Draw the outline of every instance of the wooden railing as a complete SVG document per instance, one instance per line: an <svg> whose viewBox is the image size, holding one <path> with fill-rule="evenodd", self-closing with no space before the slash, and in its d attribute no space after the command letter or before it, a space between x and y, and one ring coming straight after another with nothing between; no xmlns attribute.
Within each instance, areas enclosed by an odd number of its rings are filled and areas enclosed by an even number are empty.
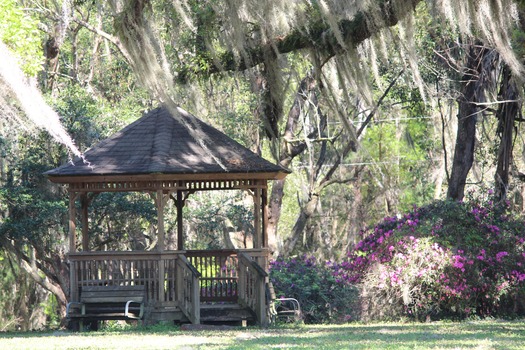
<svg viewBox="0 0 525 350"><path fill-rule="evenodd" d="M78 301L82 287L100 285L116 286L133 285L145 285L148 305L155 308L178 307L193 323L200 322L200 302L238 302L252 309L256 314L261 325L266 323L265 284L268 278L264 268L267 262L267 250L255 250L240 250L140 252L81 252L69 254L70 268L70 301Z"/></svg>
<svg viewBox="0 0 525 350"><path fill-rule="evenodd" d="M200 297L202 302L237 302L238 298L238 252L246 252L247 250L188 250L185 255L193 266L198 270L201 275L200 282ZM250 250L250 258L257 262L260 266L266 266L267 262L267 250L263 249L257 250Z"/></svg>
<svg viewBox="0 0 525 350"><path fill-rule="evenodd" d="M181 310L188 319L194 324L200 324L200 312L199 281L200 273L191 264L184 255L181 255L177 261L177 288L178 304Z"/></svg>
<svg viewBox="0 0 525 350"><path fill-rule="evenodd" d="M233 250L210 251L202 250L197 251L187 251L185 255L193 266L197 269L201 275L200 280L200 297L203 302L237 302L237 252Z"/></svg>
<svg viewBox="0 0 525 350"><path fill-rule="evenodd" d="M250 257L243 252L239 252L238 257L238 298L239 303L253 310L256 314L258 323L263 326L267 325L267 310L265 290L268 277L268 275L265 270Z"/></svg>
<svg viewBox="0 0 525 350"><path fill-rule="evenodd" d="M176 262L181 254L180 252L133 252L86 252L69 254L71 286L71 301L78 301L80 291L84 286L103 285L145 285L147 296L149 302L175 304L176 300L175 288L176 274Z"/></svg>
<svg viewBox="0 0 525 350"><path fill-rule="evenodd" d="M266 248L262 249L241 249L236 251L241 252L242 252L246 254L261 267L266 271L267 271L269 266L268 258L269 254L269 250Z"/></svg>

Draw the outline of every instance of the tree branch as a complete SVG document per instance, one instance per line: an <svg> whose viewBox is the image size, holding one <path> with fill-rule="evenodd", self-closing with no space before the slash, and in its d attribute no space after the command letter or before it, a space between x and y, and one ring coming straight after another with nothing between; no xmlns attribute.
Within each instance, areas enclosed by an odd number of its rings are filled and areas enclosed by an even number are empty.
<svg viewBox="0 0 525 350"><path fill-rule="evenodd" d="M332 182L330 181L333 175L338 168L342 161L348 154L351 151L356 149L356 146L353 140L352 140L347 143L340 157L338 157L323 179L319 184L318 191L322 189ZM391 89L404 72L403 69L390 83L379 99L373 110L370 113L357 132L357 138L360 136L373 117L377 112L378 108L379 108Z"/></svg>
<svg viewBox="0 0 525 350"><path fill-rule="evenodd" d="M117 47L126 60L130 63L132 62L131 56L128 51L122 43L119 38L108 33L102 30L101 28L95 27L81 19L77 17L73 17L72 20L78 24L84 27L88 30L102 37L110 42Z"/></svg>
<svg viewBox="0 0 525 350"><path fill-rule="evenodd" d="M67 302L67 297L59 284L54 282L47 277L52 275L52 273L36 260L34 247L30 245L31 257L25 254L7 238L4 237L0 238L1 246L14 254L20 261L20 266L30 275L33 280L47 290L54 294L59 300L64 306ZM40 275L44 272L44 276Z"/></svg>
<svg viewBox="0 0 525 350"><path fill-rule="evenodd" d="M369 114L365 120L361 125L358 131L357 132L357 138L358 138L367 126L371 120L375 115L380 105L382 105L383 100L384 100L391 89L400 77L404 72L404 70L400 70L402 71L392 80L387 88L379 99L376 105L372 111Z"/></svg>
<svg viewBox="0 0 525 350"><path fill-rule="evenodd" d="M383 0L376 6L381 16L363 11L358 12L352 19L342 19L337 25L344 42L344 48L339 42L333 29L325 20L320 19L304 27L297 28L286 36L278 37L250 48L245 48L245 53L238 61L230 50L212 58L208 55L201 57L206 63L199 66L183 65L177 70L177 80L182 83L186 82L191 75L203 76L224 71L242 71L256 66L268 59L268 52L275 52L283 54L305 49L313 49L324 54L327 59L345 51L349 48L354 48L367 39L378 33L384 28L396 25L409 12L397 13L395 1ZM408 0L410 6L414 8L422 0ZM382 17L383 23L373 23L371 18Z"/></svg>

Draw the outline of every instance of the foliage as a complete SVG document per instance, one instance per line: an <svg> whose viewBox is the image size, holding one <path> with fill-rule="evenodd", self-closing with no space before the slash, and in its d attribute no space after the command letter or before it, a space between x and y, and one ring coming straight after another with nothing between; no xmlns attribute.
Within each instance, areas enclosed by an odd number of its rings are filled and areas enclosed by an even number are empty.
<svg viewBox="0 0 525 350"><path fill-rule="evenodd" d="M29 276L23 272L19 265L20 262L6 252L0 251L0 290L3 290L0 294L0 332L6 332L18 330L25 331L36 329L42 329L42 325L46 322L51 327L56 328L59 323L52 321L57 321L56 307L52 307L55 299L51 296ZM42 306L33 308L32 305L39 305Z"/></svg>
<svg viewBox="0 0 525 350"><path fill-rule="evenodd" d="M64 187L52 184L42 173L65 162L70 156L64 148L53 142L48 134L28 131L6 123L0 132L0 248L5 256L10 256L11 267L3 260L0 265L7 274L0 276L0 286L15 282L18 288L13 289L14 293L5 293L0 301L6 311L0 315L0 325L9 329L35 329L54 326L63 320L68 284L68 266L65 256L67 249L67 199ZM151 198L144 199L139 196L116 194L98 196L91 207L91 231L94 238L91 242L98 247L102 242L127 249L132 243L138 248L143 231L142 227L153 221L154 210ZM109 119L105 111L109 110L104 104L78 86L68 85L50 99L63 118L62 122L82 149L90 147L117 127L119 123ZM138 103L127 107L121 114L141 107ZM127 232L117 237L121 239L118 245L113 243L118 233ZM45 287L36 284L35 279L40 282L44 281ZM54 297L45 288L53 289ZM115 109L110 115L117 115L119 111ZM13 278L9 272L16 271Z"/></svg>
<svg viewBox="0 0 525 350"><path fill-rule="evenodd" d="M38 21L30 16L15 0L2 0L0 3L0 41L12 49L22 62L22 68L25 73L31 76L35 76L41 68L43 57L41 50L41 36L38 29Z"/></svg>
<svg viewBox="0 0 525 350"><path fill-rule="evenodd" d="M248 241L253 238L254 227L253 226L253 209L243 201L248 193L239 191L221 191L219 192L209 192L197 193L189 197L184 216L187 225L185 245L187 249L222 249L228 247L230 242L237 248L245 248ZM173 227L177 224L174 222L175 216L168 220ZM229 233L237 233L233 238ZM228 234L230 241L226 243L227 237ZM252 198L248 198L247 202L251 202Z"/></svg>
<svg viewBox="0 0 525 350"><path fill-rule="evenodd" d="M466 202L440 201L413 211L401 217L389 217L374 227L362 231L363 238L348 255L346 260L335 267L338 281L362 284L365 318L398 318L403 316L420 319L449 317L462 318L473 316L508 316L525 315L525 272L525 241L524 232L525 222L523 217L514 217L506 204L496 204L488 198L472 198Z"/></svg>
<svg viewBox="0 0 525 350"><path fill-rule="evenodd" d="M356 311L357 291L351 284L341 283L333 277L331 263L318 263L314 257L303 256L294 258L274 260L270 265L270 278L275 290L277 300L281 297L290 297L299 300L305 323L331 323L355 320L359 317Z"/></svg>
<svg viewBox="0 0 525 350"><path fill-rule="evenodd" d="M89 230L92 237L91 242L93 250L144 250L152 244L152 238L148 236L150 226L156 223L156 210L153 201L148 195L140 193L102 193L94 198L89 208L90 209L89 216L92 220ZM76 212L81 212L78 208Z"/></svg>
<svg viewBox="0 0 525 350"><path fill-rule="evenodd" d="M38 135L22 134L17 138L7 141L4 150L6 155L12 155L5 178L5 182L0 189L0 202L5 204L1 207L5 215L0 223L0 234L5 238L24 241L22 242L33 244L40 249L52 249L63 240L63 232L60 219L65 217L67 205L56 189L47 185L47 180L42 173L49 168L46 164L51 158L58 147L48 147L49 137L42 133Z"/></svg>

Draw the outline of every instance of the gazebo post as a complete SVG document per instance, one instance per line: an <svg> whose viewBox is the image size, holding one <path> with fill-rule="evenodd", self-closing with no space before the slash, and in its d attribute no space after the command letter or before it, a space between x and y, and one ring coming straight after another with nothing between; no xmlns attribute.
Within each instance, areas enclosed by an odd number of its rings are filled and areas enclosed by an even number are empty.
<svg viewBox="0 0 525 350"><path fill-rule="evenodd" d="M69 238L69 253L76 253L76 211L75 202L78 194L70 189L69 192L69 230L68 234ZM70 301L78 301L78 295L77 272L76 265L74 262L70 262L70 296Z"/></svg>
<svg viewBox="0 0 525 350"><path fill-rule="evenodd" d="M265 186L262 190L262 240L263 238L262 247L264 248L269 248L267 224L268 226L268 198L267 181L265 181ZM269 267L268 262L269 264L269 254L264 258L264 262L258 262L267 272Z"/></svg>
<svg viewBox="0 0 525 350"><path fill-rule="evenodd" d="M177 190L176 206L177 208L177 250L184 250L183 229L183 206L184 206L182 190Z"/></svg>
<svg viewBox="0 0 525 350"><path fill-rule="evenodd" d="M268 192L266 187L265 186L262 190L262 247L267 248L268 246L268 234L267 230L268 220L268 202L267 198Z"/></svg>
<svg viewBox="0 0 525 350"><path fill-rule="evenodd" d="M72 253L76 252L76 221L75 219L76 215L76 211L75 202L77 195L77 193L70 190L69 195L69 228L68 232L69 238L69 252Z"/></svg>
<svg viewBox="0 0 525 350"><path fill-rule="evenodd" d="M160 253L164 252L165 245L164 216L164 196L162 190L157 190L156 195L157 217L157 236L158 240L157 245L157 249ZM164 294L165 276L165 270L163 261L159 256L158 275L158 295L159 300L162 300Z"/></svg>
<svg viewBox="0 0 525 350"><path fill-rule="evenodd" d="M162 190L157 190L156 202L157 210L157 231L158 241L157 246L159 251L164 251L165 243L164 217L164 196Z"/></svg>
<svg viewBox="0 0 525 350"><path fill-rule="evenodd" d="M86 193L82 193L80 199L81 203L82 221L82 250L85 251L89 251L89 238L88 233L89 229L88 218L88 211L89 201L88 197Z"/></svg>
<svg viewBox="0 0 525 350"><path fill-rule="evenodd" d="M254 202L254 249L261 249L263 245L261 225L261 190L259 187L259 181L256 181L256 186L254 189L254 198L253 196Z"/></svg>

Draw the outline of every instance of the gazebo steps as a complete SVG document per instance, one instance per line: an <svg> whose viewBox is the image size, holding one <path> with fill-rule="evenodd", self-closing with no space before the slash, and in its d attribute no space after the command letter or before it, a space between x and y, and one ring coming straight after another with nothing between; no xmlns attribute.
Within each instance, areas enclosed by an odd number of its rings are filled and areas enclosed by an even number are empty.
<svg viewBox="0 0 525 350"><path fill-rule="evenodd" d="M188 322L188 320L184 314L179 310L175 310L177 311L166 309L167 310L161 309L153 309L145 312L145 323L148 324L150 323L153 324L160 322Z"/></svg>
<svg viewBox="0 0 525 350"><path fill-rule="evenodd" d="M200 311L200 319L201 323L220 324L240 323L244 321L250 323L255 322L256 319L254 314L248 309L236 303L226 303L222 304L202 304Z"/></svg>

